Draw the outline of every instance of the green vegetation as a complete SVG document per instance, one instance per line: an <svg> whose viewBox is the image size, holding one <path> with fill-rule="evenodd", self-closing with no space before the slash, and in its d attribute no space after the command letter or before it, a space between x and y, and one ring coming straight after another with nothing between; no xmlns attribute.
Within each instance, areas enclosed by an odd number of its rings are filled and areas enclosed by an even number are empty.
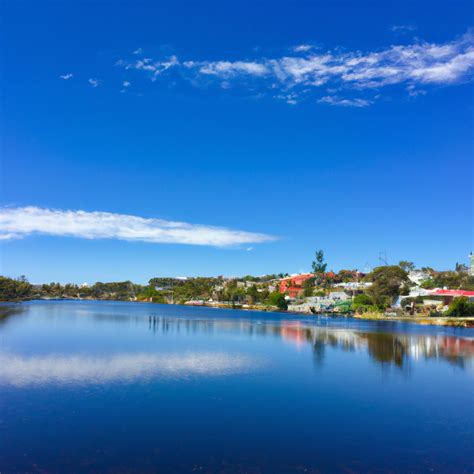
<svg viewBox="0 0 474 474"><path fill-rule="evenodd" d="M474 290L474 277L469 275L468 272L464 270L460 271L447 271L437 272L431 269L430 274L430 278L422 283L420 287L427 289L440 288L457 289Z"/></svg>
<svg viewBox="0 0 474 474"><path fill-rule="evenodd" d="M277 291L270 293L268 300L269 304L276 307L281 310L287 310L288 306L288 304L283 294L282 294Z"/></svg>
<svg viewBox="0 0 474 474"><path fill-rule="evenodd" d="M56 299L71 298L132 301L175 304L208 304L237 307L251 307L288 310L289 297L279 291L280 280L289 275L281 273L261 276L246 275L240 278L208 277L175 278L167 277L157 277L150 279L148 285L137 285L130 281L102 283L98 282L91 286L84 285L52 283L40 285L32 285L23 277L15 279L0 276L0 301L18 301L35 298ZM304 300L310 297L326 297L327 301L318 302L318 310L332 310L338 313L354 313L358 317L381 319L389 315L407 317L415 315L461 317L474 316L474 303L466 298L455 298L447 311L441 312L435 296L431 306L424 304L426 299L421 296L403 299L403 309L393 308L393 304L399 296L409 294L411 288L416 286L408 277L408 272L415 270L414 263L403 259L398 265L379 266L366 275L354 270L341 269L338 273L328 271L323 250L317 250L312 265L313 274L299 285L293 284L298 290L292 304L308 303L312 300ZM428 267L421 269L427 279L420 285L425 288L446 287L452 289L474 289L474 277L470 276L467 267L462 264L456 264L455 271L436 271ZM342 291L336 285L349 282L370 283L370 285L349 286L345 294L352 293L353 298L330 298L331 291ZM444 300L439 296L440 306Z"/></svg>
<svg viewBox="0 0 474 474"><path fill-rule="evenodd" d="M403 260L399 262L398 266L407 272L415 270L415 266L413 262Z"/></svg>
<svg viewBox="0 0 474 474"><path fill-rule="evenodd" d="M373 304L380 308L385 308L390 306L400 294L406 293L407 289L404 285L408 282L408 273L399 266L393 265L395 266L381 266L376 268L366 276L366 281L372 282L372 286L367 289L367 293L372 300Z"/></svg>
<svg viewBox="0 0 474 474"><path fill-rule="evenodd" d="M446 311L446 316L451 317L465 317L474 316L474 302L470 302L468 298L463 296L464 297L459 297L454 299L449 306L447 313Z"/></svg>
<svg viewBox="0 0 474 474"><path fill-rule="evenodd" d="M324 262L324 254L323 250L319 250L315 252L315 259L312 263L312 269L315 276L315 283L318 285L323 282L327 266L327 263Z"/></svg>
<svg viewBox="0 0 474 474"><path fill-rule="evenodd" d="M32 285L28 282L24 276L23 276L18 279L13 279L2 276L0 276L0 301L19 301L27 299L31 297L32 291Z"/></svg>
<svg viewBox="0 0 474 474"><path fill-rule="evenodd" d="M314 278L309 278L303 282L303 296L305 297L309 297L313 296L315 283L316 279Z"/></svg>
<svg viewBox="0 0 474 474"><path fill-rule="evenodd" d="M359 314L364 313L370 311L374 309L374 303L371 297L364 293L362 293L357 295L353 298L351 307L353 311Z"/></svg>

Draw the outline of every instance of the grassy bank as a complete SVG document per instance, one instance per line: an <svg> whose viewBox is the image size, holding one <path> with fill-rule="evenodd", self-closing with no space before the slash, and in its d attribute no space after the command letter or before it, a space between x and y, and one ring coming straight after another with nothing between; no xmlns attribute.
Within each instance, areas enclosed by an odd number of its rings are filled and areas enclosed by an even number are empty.
<svg viewBox="0 0 474 474"><path fill-rule="evenodd" d="M387 316L382 313L376 312L369 312L362 314L355 314L353 318L366 320L401 321L409 322L426 325L450 326L455 327L474 327L474 317L438 317L416 316L405 315L401 316Z"/></svg>

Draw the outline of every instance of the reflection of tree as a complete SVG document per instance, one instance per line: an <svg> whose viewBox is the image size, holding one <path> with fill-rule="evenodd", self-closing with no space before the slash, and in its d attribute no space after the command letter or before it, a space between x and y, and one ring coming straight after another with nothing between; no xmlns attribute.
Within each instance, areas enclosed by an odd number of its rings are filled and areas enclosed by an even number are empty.
<svg viewBox="0 0 474 474"><path fill-rule="evenodd" d="M381 331L380 328L371 332L361 332L348 328L343 329L317 326L299 321L291 321L239 319L235 320L223 319L197 319L149 316L149 329L156 333L164 333L180 332L213 334L223 332L244 334L250 337L278 337L298 346L307 344L311 345L315 362L318 366L322 366L327 355L327 348L331 347L345 352L364 351L375 361L383 365L392 365L405 369L408 361L422 357L445 360L460 367L464 367L465 360L474 358L474 340L445 335L431 335L407 334Z"/></svg>
<svg viewBox="0 0 474 474"><path fill-rule="evenodd" d="M429 358L443 359L453 364L463 367L466 359L474 358L474 340L444 335L417 335L401 334L378 331L368 332L360 332L349 329L325 328L314 326L303 325L299 323L283 323L280 333L283 338L299 344L303 335L306 342L312 345L314 358L318 366L323 365L327 347L333 347L348 352L352 352L356 350L365 350L373 360L383 365L392 364L400 368L404 368L408 360L422 357Z"/></svg>
<svg viewBox="0 0 474 474"><path fill-rule="evenodd" d="M375 360L383 364L386 363L392 363L401 368L403 364L406 354L406 347L397 335L382 333L367 333L360 336L366 339L368 352Z"/></svg>
<svg viewBox="0 0 474 474"><path fill-rule="evenodd" d="M324 363L326 350L326 344L325 342L318 339L314 341L313 346L313 355L315 363L319 366L322 366Z"/></svg>
<svg viewBox="0 0 474 474"><path fill-rule="evenodd" d="M1 305L0 308L0 324L5 324L11 316L20 314L21 313L25 311L25 307L21 304L20 304L14 303L16 304Z"/></svg>

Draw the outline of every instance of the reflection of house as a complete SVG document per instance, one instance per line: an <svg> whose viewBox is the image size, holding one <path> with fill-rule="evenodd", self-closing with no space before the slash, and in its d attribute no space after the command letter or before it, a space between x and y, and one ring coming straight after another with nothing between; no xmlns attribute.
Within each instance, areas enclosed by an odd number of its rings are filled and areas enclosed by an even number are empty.
<svg viewBox="0 0 474 474"><path fill-rule="evenodd" d="M303 285L305 281L315 276L311 273L306 273L308 274L303 274L293 275L289 277L280 280L279 290L281 294L287 293L292 299L302 294L303 290Z"/></svg>

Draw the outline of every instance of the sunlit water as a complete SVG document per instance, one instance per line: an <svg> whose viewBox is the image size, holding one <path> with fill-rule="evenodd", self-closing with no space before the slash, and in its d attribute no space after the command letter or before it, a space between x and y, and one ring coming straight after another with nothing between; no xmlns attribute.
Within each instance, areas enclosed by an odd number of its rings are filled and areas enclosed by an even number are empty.
<svg viewBox="0 0 474 474"><path fill-rule="evenodd" d="M439 328L401 323L356 321L344 318L300 317L295 315L146 304L106 302L33 302L19 305L4 305L0 309L0 472L299 472L472 472L474 468L474 330Z"/></svg>

